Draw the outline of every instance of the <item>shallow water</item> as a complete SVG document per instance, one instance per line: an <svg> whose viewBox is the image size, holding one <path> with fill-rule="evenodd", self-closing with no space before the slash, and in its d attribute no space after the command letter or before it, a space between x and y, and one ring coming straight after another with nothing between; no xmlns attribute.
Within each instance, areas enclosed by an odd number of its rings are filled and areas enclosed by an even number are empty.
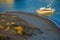
<svg viewBox="0 0 60 40"><path fill-rule="evenodd" d="M51 3L53 8L57 9L56 10L56 13L53 15L48 17L51 19L58 25L59 28L60 26L60 20L59 22L60 18L60 0L0 0L0 12L7 11L18 11L31 12L32 14L36 14L35 10L39 9L39 8L47 5Z"/></svg>

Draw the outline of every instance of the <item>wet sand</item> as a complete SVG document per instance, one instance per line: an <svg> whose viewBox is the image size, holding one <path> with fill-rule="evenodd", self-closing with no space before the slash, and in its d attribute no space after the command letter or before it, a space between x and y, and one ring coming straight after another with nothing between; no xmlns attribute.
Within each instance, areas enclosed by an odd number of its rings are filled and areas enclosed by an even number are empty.
<svg viewBox="0 0 60 40"><path fill-rule="evenodd" d="M22 19L30 25L41 29L43 32L43 34L39 34L36 36L26 39L27 40L60 40L60 29L51 21L47 19L40 16L38 16L26 13L22 12L5 12L8 14L16 15L20 18ZM23 39L18 36L13 35L12 37L16 38L12 40L26 40L24 39Z"/></svg>

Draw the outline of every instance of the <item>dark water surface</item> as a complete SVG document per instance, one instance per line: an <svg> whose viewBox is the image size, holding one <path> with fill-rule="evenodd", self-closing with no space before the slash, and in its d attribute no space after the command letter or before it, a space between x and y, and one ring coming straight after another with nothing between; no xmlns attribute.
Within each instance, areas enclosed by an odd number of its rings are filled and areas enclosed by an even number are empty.
<svg viewBox="0 0 60 40"><path fill-rule="evenodd" d="M60 0L0 0L0 12L9 11L18 11L31 12L32 14L36 14L36 12L35 11L40 8L40 7L45 6L51 3L53 8L57 9L56 10L56 13L53 15L48 17L51 19L58 25L59 28L60 26Z"/></svg>

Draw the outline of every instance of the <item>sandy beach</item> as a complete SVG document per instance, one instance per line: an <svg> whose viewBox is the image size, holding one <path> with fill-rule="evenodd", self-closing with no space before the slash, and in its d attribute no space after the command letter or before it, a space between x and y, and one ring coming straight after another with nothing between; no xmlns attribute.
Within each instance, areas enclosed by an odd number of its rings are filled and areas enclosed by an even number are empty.
<svg viewBox="0 0 60 40"><path fill-rule="evenodd" d="M26 22L30 25L38 28L42 30L44 32L41 34L37 34L37 36L34 36L30 38L26 39L27 40L60 40L60 29L51 21L50 20L40 16L33 15L28 13L20 12L3 12L5 13L15 15L17 16ZM23 39L18 36L10 34L11 36L10 37L14 39L12 40L26 40L24 39ZM6 33L6 35L7 35L7 34Z"/></svg>

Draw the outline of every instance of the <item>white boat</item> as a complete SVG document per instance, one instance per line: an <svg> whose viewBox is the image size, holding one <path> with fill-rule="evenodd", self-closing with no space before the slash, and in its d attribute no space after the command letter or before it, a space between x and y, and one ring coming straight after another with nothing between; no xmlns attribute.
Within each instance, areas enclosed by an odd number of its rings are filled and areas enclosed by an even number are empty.
<svg viewBox="0 0 60 40"><path fill-rule="evenodd" d="M39 15L45 15L46 16L54 14L55 11L56 10L50 7L42 7L38 10L36 10L38 16Z"/></svg>

